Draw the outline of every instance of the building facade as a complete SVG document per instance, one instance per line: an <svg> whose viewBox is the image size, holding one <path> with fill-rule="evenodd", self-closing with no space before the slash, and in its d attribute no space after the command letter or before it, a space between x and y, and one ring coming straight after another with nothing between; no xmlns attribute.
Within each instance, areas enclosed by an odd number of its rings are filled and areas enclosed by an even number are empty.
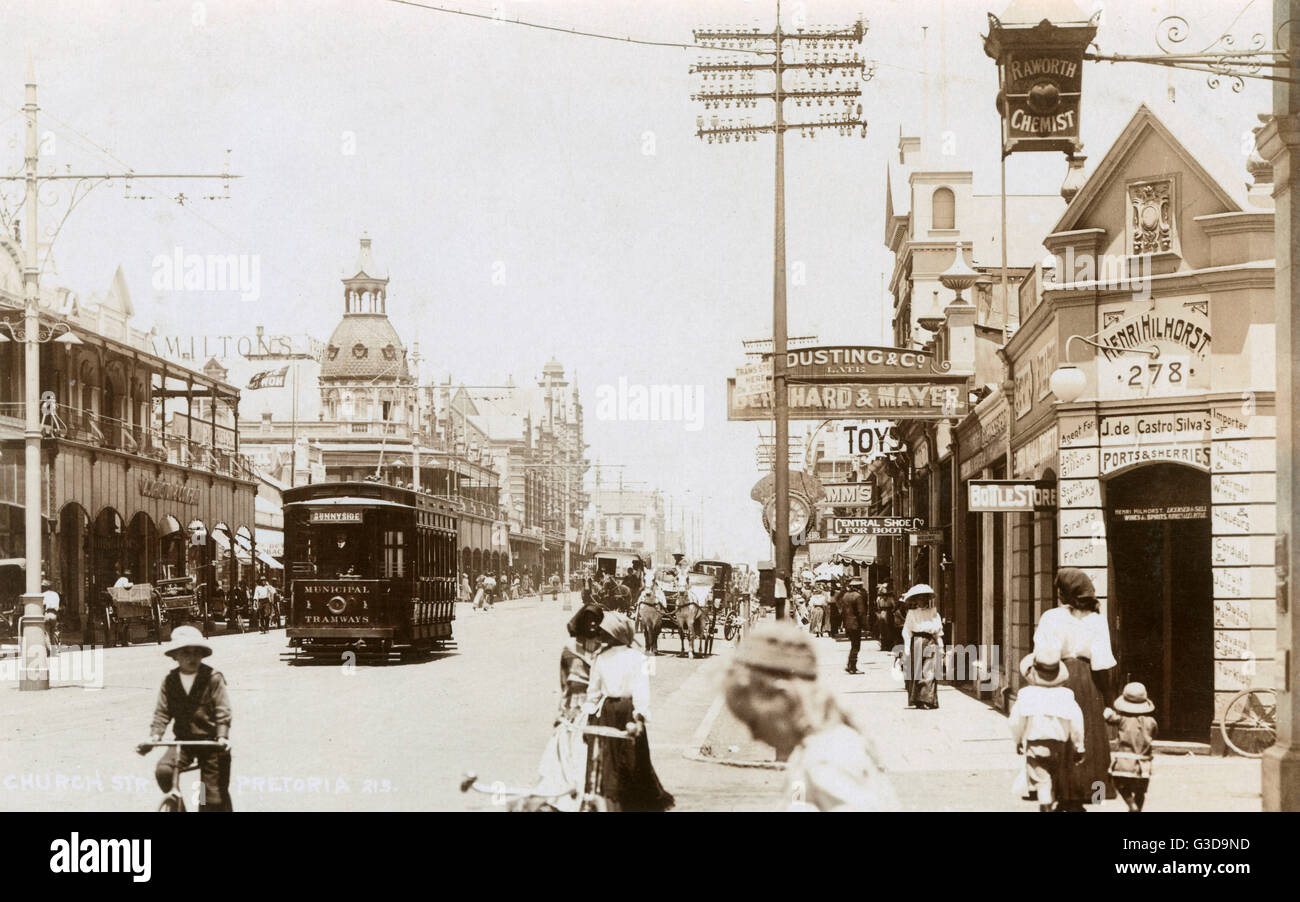
<svg viewBox="0 0 1300 902"><path fill-rule="evenodd" d="M1210 147L1189 148L1199 132L1186 123L1176 137L1159 116L1142 105L1043 241L1056 265L1025 280L1022 326L1005 349L1012 372L1010 477L1056 486L1057 510L992 516L1007 519L1011 564L1005 639L1008 684L1017 685L1014 662L1031 647L1033 622L1053 603L1052 565L1080 567L1093 579L1110 628L1121 681L1142 680L1161 713L1162 737L1209 742L1218 738L1214 726L1230 694L1246 686L1273 686L1275 615L1273 564L1275 478L1274 271L1270 172L1260 159L1251 162L1254 188ZM1068 400L1054 396L1051 379L1059 357L1071 396Z"/></svg>
<svg viewBox="0 0 1300 902"><path fill-rule="evenodd" d="M256 553L254 501L257 488L251 463L241 451L236 429L240 392L222 379L163 359L150 351L149 334L132 326L134 308L120 269L103 299L85 305L65 289L42 293L41 328L67 323L77 340L70 343L56 341L40 345L42 445L43 568L63 598L60 617L66 632L96 642L102 594L122 573L137 583L192 576L206 601L236 580L249 578ZM5 591L21 593L24 536L23 509L24 354L22 344L9 340L0 344L0 557ZM21 252L0 237L0 315L11 325L22 324Z"/></svg>

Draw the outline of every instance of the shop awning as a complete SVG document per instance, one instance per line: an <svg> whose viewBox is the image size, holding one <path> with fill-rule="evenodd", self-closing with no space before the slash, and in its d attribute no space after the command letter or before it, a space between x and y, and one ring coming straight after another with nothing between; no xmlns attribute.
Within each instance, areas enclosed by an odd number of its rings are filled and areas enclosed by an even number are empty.
<svg viewBox="0 0 1300 902"><path fill-rule="evenodd" d="M812 567L831 562L837 551L843 543L838 539L828 541L811 541L808 545L808 564Z"/></svg>
<svg viewBox="0 0 1300 902"><path fill-rule="evenodd" d="M255 538L259 555L264 553L272 557L282 556L284 547L284 533L280 530L260 527L255 529Z"/></svg>
<svg viewBox="0 0 1300 902"><path fill-rule="evenodd" d="M835 553L835 557L840 560L860 564L870 564L875 563L877 558L876 537L868 535L858 535L847 540Z"/></svg>
<svg viewBox="0 0 1300 902"><path fill-rule="evenodd" d="M251 563L251 548L247 540L242 535L237 537L237 546L236 555L238 559L246 563ZM221 530L215 530L210 533L217 545L226 552L230 552L230 541L227 535Z"/></svg>

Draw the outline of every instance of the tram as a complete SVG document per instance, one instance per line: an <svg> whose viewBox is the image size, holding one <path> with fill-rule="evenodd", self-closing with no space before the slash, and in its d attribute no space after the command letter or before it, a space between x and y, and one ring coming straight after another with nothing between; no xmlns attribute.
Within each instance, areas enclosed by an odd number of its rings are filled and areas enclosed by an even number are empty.
<svg viewBox="0 0 1300 902"><path fill-rule="evenodd" d="M351 649L360 658L388 660L390 656L436 649L451 640L455 609L458 537L458 520L454 508L435 497L413 489L369 481L316 483L286 489L283 493L286 574L290 604L287 634L293 657L334 658Z"/></svg>

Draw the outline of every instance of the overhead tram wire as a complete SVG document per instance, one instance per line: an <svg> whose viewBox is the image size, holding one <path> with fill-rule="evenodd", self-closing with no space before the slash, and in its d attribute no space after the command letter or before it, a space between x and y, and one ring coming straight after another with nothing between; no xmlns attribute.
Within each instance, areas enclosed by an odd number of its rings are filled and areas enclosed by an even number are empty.
<svg viewBox="0 0 1300 902"><path fill-rule="evenodd" d="M723 47L694 43L661 41L587 31L577 29L526 21L516 18L511 19L487 13L478 13L407 0L385 0L388 2L410 7L485 20L497 23L515 25L560 33L560 34L648 46L698 50L723 51L733 53L750 53L761 54L765 51Z"/></svg>

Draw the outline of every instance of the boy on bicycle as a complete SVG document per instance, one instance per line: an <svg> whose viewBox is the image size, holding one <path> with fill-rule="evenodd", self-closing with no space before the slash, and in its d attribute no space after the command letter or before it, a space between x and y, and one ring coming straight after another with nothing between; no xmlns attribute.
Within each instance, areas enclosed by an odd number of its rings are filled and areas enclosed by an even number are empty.
<svg viewBox="0 0 1300 902"><path fill-rule="evenodd" d="M150 731L151 741L160 742L168 723L174 722L173 730L176 740L217 741L223 748L193 750L183 747L169 749L158 762L155 773L160 788L167 793L174 792L173 777L197 759L206 797L199 811L232 811L229 789L231 760L228 740L232 717L231 704L223 675L200 661L213 653L212 649L199 630L191 626L180 626L175 629L165 653L176 661L178 666L167 674L162 683ZM137 750L143 756L149 749L143 743Z"/></svg>

